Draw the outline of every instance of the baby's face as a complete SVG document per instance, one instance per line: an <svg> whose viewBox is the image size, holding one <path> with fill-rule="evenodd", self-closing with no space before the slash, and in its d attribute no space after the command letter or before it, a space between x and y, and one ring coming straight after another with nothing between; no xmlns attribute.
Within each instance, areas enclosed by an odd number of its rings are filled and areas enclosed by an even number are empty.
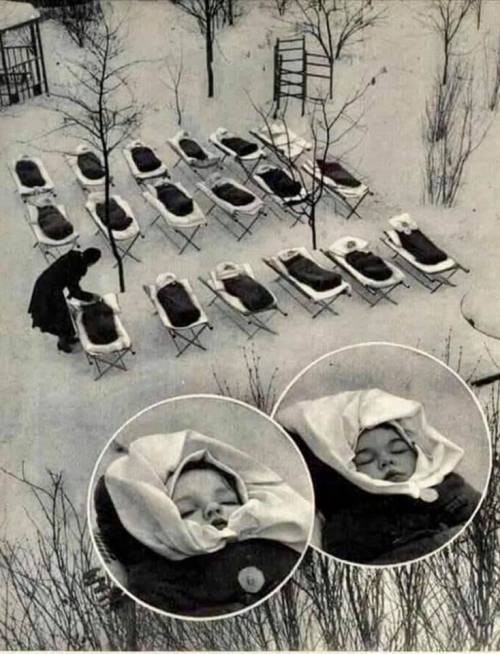
<svg viewBox="0 0 500 654"><path fill-rule="evenodd" d="M230 516L242 505L236 492L222 475L211 469L201 469L199 470L189 470L179 476L172 498L181 515L182 519L190 520L200 525L211 525L221 530L226 527Z"/></svg>
<svg viewBox="0 0 500 654"><path fill-rule="evenodd" d="M405 482L415 473L417 454L395 429L387 426L379 426L362 433L358 440L355 452L354 462L357 470L375 479L396 482Z"/></svg>

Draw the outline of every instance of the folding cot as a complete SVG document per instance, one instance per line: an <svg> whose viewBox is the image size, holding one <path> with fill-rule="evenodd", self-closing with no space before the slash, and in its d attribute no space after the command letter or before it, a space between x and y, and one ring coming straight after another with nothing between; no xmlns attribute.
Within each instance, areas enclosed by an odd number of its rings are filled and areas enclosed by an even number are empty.
<svg viewBox="0 0 500 654"><path fill-rule="evenodd" d="M394 253L393 258L399 258L406 272L433 293L444 285L455 286L450 280L459 270L469 273L469 269L440 249L421 232L416 222L407 213L392 217L389 221L390 228L385 231L385 236L381 239ZM409 244L405 238L412 235L418 239L417 248L413 247L411 252L408 248ZM426 252L422 252L422 244ZM407 242L405 246L402 241Z"/></svg>
<svg viewBox="0 0 500 654"><path fill-rule="evenodd" d="M182 162L186 164L200 179L205 179L201 172L203 170L208 170L221 167L221 156L214 154L207 149L187 131L181 130L173 137L167 140L168 144L178 157L172 169L174 169Z"/></svg>
<svg viewBox="0 0 500 654"><path fill-rule="evenodd" d="M114 325L117 337L113 342L102 344L94 343L90 338L85 327L83 316L85 309L90 303L86 303L73 298L66 299L73 325L89 364L96 367L96 381L112 368L126 371L127 369L124 359L128 353L135 355L130 338L127 333L120 318L121 311L117 296L113 293L102 295L102 301L112 310Z"/></svg>
<svg viewBox="0 0 500 654"><path fill-rule="evenodd" d="M312 144L296 134L281 120L271 124L267 124L261 127L250 130L250 133L257 138L272 152L280 159L284 159L292 164L305 152L312 148Z"/></svg>
<svg viewBox="0 0 500 654"><path fill-rule="evenodd" d="M246 175L244 182L248 180L261 159L266 157L264 150L257 144L247 140L230 131L223 127L220 127L209 136L209 141L215 145L223 154L221 164L228 158L238 163L242 168Z"/></svg>
<svg viewBox="0 0 500 654"><path fill-rule="evenodd" d="M393 304L398 304L390 295L400 284L409 288L402 271L389 261L383 258L377 257L383 267L387 270L388 276L384 279L379 280L368 276L349 263L347 258L349 254L360 253L371 254L368 242L359 238L348 236L337 240L327 249L321 249L322 253L347 273L352 280L354 290L372 307L384 298Z"/></svg>
<svg viewBox="0 0 500 654"><path fill-rule="evenodd" d="M60 204L55 204L52 198L46 196L39 198L32 203L27 205L26 210L26 217L28 224L34 235L36 240L33 246L39 248L47 263L51 263L49 257L55 259L63 254L63 252L78 246L78 240L80 236L68 219L66 211L64 206ZM46 221L51 219L50 215L55 218L50 229L46 226Z"/></svg>
<svg viewBox="0 0 500 654"><path fill-rule="evenodd" d="M112 228L112 232L115 242L117 248L123 257L127 256L140 263L140 260L131 251L138 238L143 236L139 225L129 204L117 194L110 195L110 204L113 200L112 209L122 215L128 224L122 229ZM96 234L100 232L110 247L108 228L99 214L99 211L104 212L104 194L100 192L89 193L87 202L85 206L98 228Z"/></svg>
<svg viewBox="0 0 500 654"><path fill-rule="evenodd" d="M21 155L12 162L10 170L15 183L17 192L24 202L33 197L39 196L43 194L49 194L56 196L54 185L41 159L27 155Z"/></svg>
<svg viewBox="0 0 500 654"><path fill-rule="evenodd" d="M311 261L319 272L332 273L332 271L321 266L317 262L305 247L297 247L280 251L276 256L263 258L264 263L274 271L278 276L276 280L284 290L311 314L313 319L325 311L338 315L332 305L342 294L351 295L351 286L338 275L336 280L332 279L332 286L324 290L317 290L293 276L287 268L284 262L290 261L294 257L301 256L305 260ZM288 286L283 286L284 281ZM288 287L293 288L293 293ZM305 301L300 298L305 297ZM320 307L316 311L315 307Z"/></svg>
<svg viewBox="0 0 500 654"><path fill-rule="evenodd" d="M172 340L177 350L176 358L180 356L191 346L206 350L205 346L199 340L202 333L207 329L213 329L203 309L194 292L188 279L178 279L174 273L164 273L159 275L154 284L144 285L143 289L154 307L154 313L158 315ZM167 308L162 304L158 296L159 290L171 287L173 292L170 297L170 302ZM196 310L192 318L186 315L186 300L188 305L187 310Z"/></svg>
<svg viewBox="0 0 500 654"><path fill-rule="evenodd" d="M157 178L168 178L169 174L166 166L156 155L151 147L139 140L134 140L123 149L123 153L132 175L140 188L147 182Z"/></svg>
<svg viewBox="0 0 500 654"><path fill-rule="evenodd" d="M264 204L253 192L232 178L222 176L218 173L215 173L203 182L196 183L197 188L203 192L211 201L212 205L206 215L208 216L216 206L223 210L242 230L239 236L224 222L214 215L219 222L240 241L246 234L252 234L251 229L258 219L263 216L267 215ZM248 201L244 204L234 204L226 199L232 195L238 194L242 197L238 202ZM247 224L243 223L244 218L248 220Z"/></svg>
<svg viewBox="0 0 500 654"><path fill-rule="evenodd" d="M340 200L349 211L346 220L355 215L361 219L362 217L358 210L363 201L369 196L373 194L366 184L358 180L338 162L332 161L324 161L320 160L315 163L308 161L304 162L302 168L336 200Z"/></svg>
<svg viewBox="0 0 500 654"><path fill-rule="evenodd" d="M218 265L210 274L209 279L199 278L200 282L214 294L210 305L219 300L218 309L247 335L250 340L261 330L277 335L276 331L270 328L269 323L277 312L284 316L288 315L279 307L276 296L265 286L257 281L254 273L250 265L246 263L241 265L230 262L225 262ZM250 293L253 298L253 303L248 303ZM244 303L246 290L247 304ZM250 304L254 304L253 309Z"/></svg>
<svg viewBox="0 0 500 654"><path fill-rule="evenodd" d="M277 166L269 164L262 164L256 170L253 175L253 179L258 186L264 191L265 195L264 199L270 198L286 213L291 214L295 219L292 227L302 220L307 214L305 209L309 196L308 191L305 189L300 181L294 179L291 173Z"/></svg>
<svg viewBox="0 0 500 654"><path fill-rule="evenodd" d="M182 254L189 245L200 252L200 247L195 243L194 239L201 227L207 225L207 219L200 207L181 183L168 180L157 180L151 183L146 184L146 189L143 193L144 198L155 210L157 214L147 229L156 224L165 236L179 248L179 253ZM164 228L170 229L182 239L183 243L180 245L173 240ZM161 218L165 226L158 222Z"/></svg>
<svg viewBox="0 0 500 654"><path fill-rule="evenodd" d="M69 165L72 169L80 185L85 191L89 191L101 188L105 182L105 171L103 162L101 156L89 146L81 143L76 149L75 154L65 156Z"/></svg>

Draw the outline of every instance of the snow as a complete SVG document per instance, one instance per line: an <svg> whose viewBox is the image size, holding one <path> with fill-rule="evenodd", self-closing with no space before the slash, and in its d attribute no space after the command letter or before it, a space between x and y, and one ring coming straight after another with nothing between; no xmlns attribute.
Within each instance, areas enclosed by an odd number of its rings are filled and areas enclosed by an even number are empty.
<svg viewBox="0 0 500 654"><path fill-rule="evenodd" d="M15 155L25 152L42 158L85 246L100 246L105 256L84 280L83 288L101 293L117 291L117 276L110 253L85 210L85 196L59 150L78 144L57 131L44 141L34 138L58 125L59 117L47 108L58 101L39 98L8 109L2 114L0 164L4 182L0 202L3 228L1 282L3 300L0 391L3 398L1 455L4 468L18 473L22 460L31 479L43 482L46 469L64 470L69 489L83 510L87 483L98 455L107 440L132 414L158 401L180 394L219 391L212 371L232 388L243 388L247 382L242 350L249 345L245 335L208 303L210 294L197 280L225 259L250 263L258 278L272 287L288 315L273 321L280 336L260 332L253 341L265 379L278 367L278 392L310 361L338 347L365 341L391 341L416 346L442 357L450 329L453 333L454 354L463 347L462 366L466 373L494 342L472 329L459 313L462 295L497 275L500 240L499 216L493 195L500 156L500 125L496 118L485 140L469 160L455 209L436 208L422 204L422 115L440 53L437 37L420 21L428 6L427 0L379 2L388 9L386 21L352 49L352 56L338 62L338 94L386 69L366 96L362 130L355 130L347 159L376 193L362 205L363 220L348 220L335 212L332 200L323 199L318 214L318 243L325 248L340 236L351 234L369 240L378 252L388 254L379 240L390 216L409 211L424 231L472 270L470 274L457 273L457 286L431 294L415 282L394 292L399 306L381 303L373 309L356 297L340 300L338 318L325 313L314 320L278 287L261 259L286 247L311 244L307 226L290 227L291 217L279 221L272 214L254 228L252 235L238 242L212 218L200 237L201 253L188 249L181 257L155 226L133 250L143 263L125 260L127 291L120 298L122 319L136 349L127 372L111 371L97 383L80 349L69 355L57 352L55 338L32 331L26 311L34 281L46 264L35 248L7 167ZM139 101L147 103L139 138L152 145L170 168L176 159L165 141L179 129L169 90L165 61L176 62L182 54L185 73L182 90L185 104L183 127L204 140L220 125L243 134L260 122L249 100L262 107L272 95L272 48L276 35L290 33L290 25L277 19L262 0L245 0L243 17L219 34L215 55L216 98L207 99L203 43L194 20L169 3L149 0L121 0L112 4L117 17L125 20L128 59L144 61L136 66L132 85ZM215 328L202 336L207 352L192 349L179 358L141 287L167 270L190 279ZM50 87L64 78L64 62L83 55L52 20L41 23ZM111 165L117 192L130 203L143 229L155 217L129 173L122 152L116 151ZM22 532L24 523L13 505L27 502L22 486L3 476L3 529ZM472 49L496 37L491 27L499 23L500 2L485 2L480 34L471 20L466 41ZM300 117L300 102L290 102L289 119L291 129L307 137L307 120ZM194 191L194 178L180 165L173 171L174 178ZM492 366L485 360L478 371L489 372Z"/></svg>

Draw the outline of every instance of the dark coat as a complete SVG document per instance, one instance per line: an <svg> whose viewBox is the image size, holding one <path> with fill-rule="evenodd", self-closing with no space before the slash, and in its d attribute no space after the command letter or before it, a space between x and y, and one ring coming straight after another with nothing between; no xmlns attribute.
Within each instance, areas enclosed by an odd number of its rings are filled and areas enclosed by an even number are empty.
<svg viewBox="0 0 500 654"><path fill-rule="evenodd" d="M363 491L317 458L297 434L291 434L302 452L310 470L314 488L317 509L323 514L325 521L322 536L322 547L327 553L350 562L365 563L398 563L419 557L445 544L472 515L480 500L480 494L455 473L448 474L441 483L434 487L438 494L438 499L431 503L404 495L379 495Z"/></svg>
<svg viewBox="0 0 500 654"><path fill-rule="evenodd" d="M127 589L136 597L157 608L179 614L202 617L233 612L255 603L270 592L287 577L299 558L299 554L279 542L263 539L251 539L226 545L223 549L211 554L194 556L180 561L171 561L149 549L130 534L122 525L105 484L105 480L102 476L97 483L94 494L94 500L98 527L105 544L127 571ZM240 572L246 568L250 570L250 585L253 579L259 583L256 589L241 581Z"/></svg>
<svg viewBox="0 0 500 654"><path fill-rule="evenodd" d="M64 336L74 332L63 292L64 288L68 290L70 296L81 300L88 301L92 299L93 295L82 290L79 283L86 273L88 268L80 251L72 250L53 262L40 276L35 283L28 311L32 318L32 327L57 336Z"/></svg>

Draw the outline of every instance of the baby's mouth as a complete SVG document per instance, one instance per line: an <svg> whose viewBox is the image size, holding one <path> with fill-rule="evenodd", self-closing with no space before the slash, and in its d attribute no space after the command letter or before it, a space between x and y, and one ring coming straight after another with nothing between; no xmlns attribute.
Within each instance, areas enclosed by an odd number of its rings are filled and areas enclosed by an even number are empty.
<svg viewBox="0 0 500 654"><path fill-rule="evenodd" d="M406 481L408 476L404 473L398 472L399 471L389 470L384 477L384 480L393 481L395 482L400 481Z"/></svg>
<svg viewBox="0 0 500 654"><path fill-rule="evenodd" d="M222 530L226 528L228 523L227 522L227 521L221 518L217 518L219 519L216 519L210 523L211 525L212 526L219 530Z"/></svg>

